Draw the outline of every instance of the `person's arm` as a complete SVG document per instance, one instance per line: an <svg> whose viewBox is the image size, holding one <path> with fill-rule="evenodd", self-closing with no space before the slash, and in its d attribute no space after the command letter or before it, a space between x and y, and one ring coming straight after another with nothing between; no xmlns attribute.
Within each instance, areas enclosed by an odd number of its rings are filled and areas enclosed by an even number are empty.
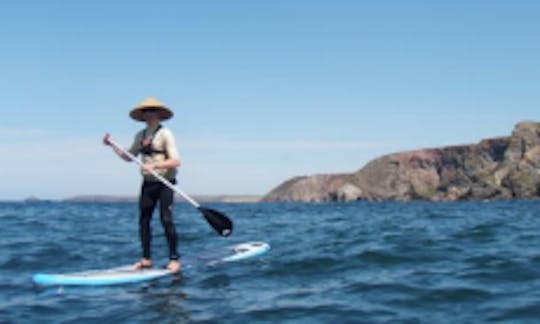
<svg viewBox="0 0 540 324"><path fill-rule="evenodd" d="M113 150L119 157L128 162L132 161L130 157L110 143L110 134L106 133L103 138L103 143L106 145L111 146ZM130 149L129 152L135 156L137 155L136 150L136 142L138 141L134 141L134 143Z"/></svg>

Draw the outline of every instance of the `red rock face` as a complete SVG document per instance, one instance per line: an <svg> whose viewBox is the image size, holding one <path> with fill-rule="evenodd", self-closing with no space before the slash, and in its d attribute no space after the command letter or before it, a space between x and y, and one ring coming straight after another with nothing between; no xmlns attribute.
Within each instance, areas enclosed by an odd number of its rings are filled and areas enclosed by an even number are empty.
<svg viewBox="0 0 540 324"><path fill-rule="evenodd" d="M540 196L540 123L523 122L516 125L511 136L483 140L477 144L418 150L387 155L373 160L357 172L352 174L306 176L290 179L273 190L264 197L263 201L322 201L345 200L409 200L418 199L440 201L487 199L535 198Z"/></svg>

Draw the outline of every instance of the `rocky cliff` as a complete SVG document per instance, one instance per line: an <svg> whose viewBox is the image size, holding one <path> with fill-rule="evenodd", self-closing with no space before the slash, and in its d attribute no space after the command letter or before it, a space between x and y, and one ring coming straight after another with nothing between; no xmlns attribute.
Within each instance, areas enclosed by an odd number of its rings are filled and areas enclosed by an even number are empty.
<svg viewBox="0 0 540 324"><path fill-rule="evenodd" d="M530 122L521 122L515 126L511 136L483 140L477 144L418 150L387 155L371 161L357 172L349 174L321 175L295 177L281 184L263 197L263 201L309 201L313 202L330 201L375 200L410 200L417 199L437 201L445 201L487 199L535 198L540 196L540 123Z"/></svg>

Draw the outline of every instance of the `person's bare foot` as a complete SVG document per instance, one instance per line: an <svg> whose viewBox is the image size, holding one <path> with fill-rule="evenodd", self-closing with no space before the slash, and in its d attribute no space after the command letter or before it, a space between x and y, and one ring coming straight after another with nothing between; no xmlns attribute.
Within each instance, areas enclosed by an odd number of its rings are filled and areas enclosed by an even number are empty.
<svg viewBox="0 0 540 324"><path fill-rule="evenodd" d="M170 260L169 264L167 266L167 270L169 270L174 273L176 273L180 272L181 268L181 265L179 261L177 260Z"/></svg>
<svg viewBox="0 0 540 324"><path fill-rule="evenodd" d="M151 260L143 258L132 266L133 270L141 270L147 268L151 268L153 265Z"/></svg>

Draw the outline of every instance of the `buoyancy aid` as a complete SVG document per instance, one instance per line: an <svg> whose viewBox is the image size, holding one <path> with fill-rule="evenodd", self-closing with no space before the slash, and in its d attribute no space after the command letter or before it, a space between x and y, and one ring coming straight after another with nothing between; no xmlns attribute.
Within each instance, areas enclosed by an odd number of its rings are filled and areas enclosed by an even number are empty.
<svg viewBox="0 0 540 324"><path fill-rule="evenodd" d="M143 132L140 143L140 147L141 147L139 151L140 154L148 156L152 156L156 154L161 154L165 155L166 160L168 157L168 155L166 150L158 150L154 148L153 143L154 138L158 131L163 127L160 123L157 128L154 131L148 139L146 133L146 128Z"/></svg>

